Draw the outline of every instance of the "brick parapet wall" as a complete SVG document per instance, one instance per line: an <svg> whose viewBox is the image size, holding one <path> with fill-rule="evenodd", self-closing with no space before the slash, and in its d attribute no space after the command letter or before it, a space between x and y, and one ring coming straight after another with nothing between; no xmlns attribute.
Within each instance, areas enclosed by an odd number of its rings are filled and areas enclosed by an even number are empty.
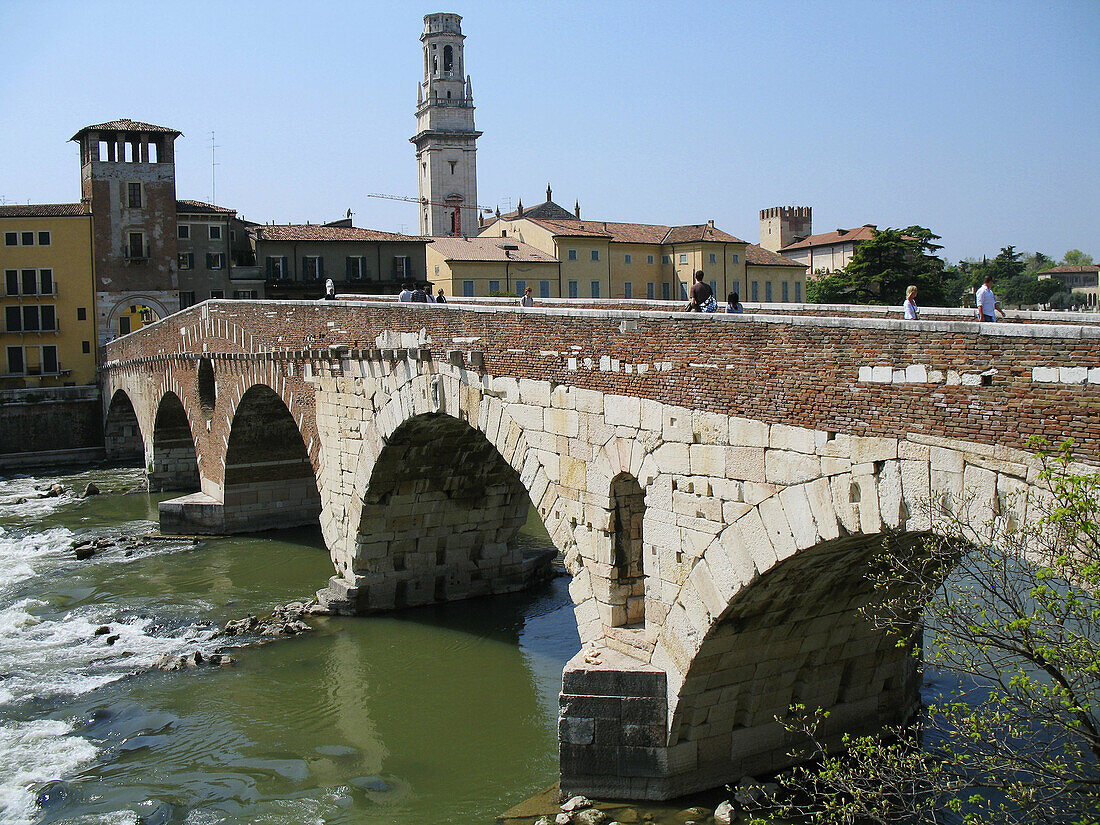
<svg viewBox="0 0 1100 825"><path fill-rule="evenodd" d="M1083 459L1100 458L1100 329L1094 327L930 321L903 323L882 318L679 314L609 310L403 304L388 302L222 302L205 303L111 343L105 369L210 358L243 361L338 361L344 347L350 357L398 357L397 348L386 349L386 333L425 333L426 346L416 355L455 362L484 373L536 379L753 419L858 435L897 436L909 432L1019 448L1035 433L1054 440L1072 436Z"/></svg>

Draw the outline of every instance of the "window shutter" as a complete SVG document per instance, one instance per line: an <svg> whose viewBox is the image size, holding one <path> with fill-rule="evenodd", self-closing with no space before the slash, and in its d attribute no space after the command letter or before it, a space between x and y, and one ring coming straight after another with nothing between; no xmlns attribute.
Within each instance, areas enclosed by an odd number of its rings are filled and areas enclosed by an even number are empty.
<svg viewBox="0 0 1100 825"><path fill-rule="evenodd" d="M317 278L324 278L325 276L324 257L318 255L317 259Z"/></svg>
<svg viewBox="0 0 1100 825"><path fill-rule="evenodd" d="M281 267L280 278L289 278L288 260L287 256L280 256Z"/></svg>
<svg viewBox="0 0 1100 825"><path fill-rule="evenodd" d="M346 256L346 271L345 276L347 280L351 280L356 276L355 267L356 259L351 256Z"/></svg>
<svg viewBox="0 0 1100 825"><path fill-rule="evenodd" d="M213 268L213 257L212 253L206 253L206 266L209 270Z"/></svg>

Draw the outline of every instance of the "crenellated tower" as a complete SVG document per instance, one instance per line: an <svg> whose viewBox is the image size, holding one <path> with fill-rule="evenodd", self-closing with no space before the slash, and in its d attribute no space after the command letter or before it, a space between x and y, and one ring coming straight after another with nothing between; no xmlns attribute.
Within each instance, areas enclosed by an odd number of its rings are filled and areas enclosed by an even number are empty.
<svg viewBox="0 0 1100 825"><path fill-rule="evenodd" d="M411 140L416 147L418 181L420 234L430 236L458 236L477 233L476 140L481 134L474 127L474 107L470 77L464 73L464 36L461 32L461 16L449 13L435 13L424 16L424 30L421 36L423 47L424 75L417 92L417 133Z"/></svg>
<svg viewBox="0 0 1100 825"><path fill-rule="evenodd" d="M812 208L807 206L799 207L776 207L760 210L760 247L775 252L812 234Z"/></svg>

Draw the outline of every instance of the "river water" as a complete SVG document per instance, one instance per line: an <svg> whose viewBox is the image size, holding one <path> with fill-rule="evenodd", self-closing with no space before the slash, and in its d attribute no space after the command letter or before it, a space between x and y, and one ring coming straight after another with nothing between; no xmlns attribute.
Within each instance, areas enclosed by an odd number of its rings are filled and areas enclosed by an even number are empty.
<svg viewBox="0 0 1100 825"><path fill-rule="evenodd" d="M123 493L141 480L141 471L115 469L56 476L0 478L0 820L11 825L122 823L209 825L216 823L490 823L497 814L557 781L556 716L562 666L580 646L565 577L530 592L372 617L315 617L313 633L263 644L253 639L214 637L224 622L312 596L333 572L318 529L201 541L157 540L132 549L110 548L79 562L70 548L76 539L137 537L156 529L156 496ZM164 654L210 653L229 644L234 665L175 672L150 669ZM38 498L37 487L58 479L69 492L57 498ZM550 542L536 517L522 535L528 543ZM77 496L91 480L107 493L83 500Z"/></svg>

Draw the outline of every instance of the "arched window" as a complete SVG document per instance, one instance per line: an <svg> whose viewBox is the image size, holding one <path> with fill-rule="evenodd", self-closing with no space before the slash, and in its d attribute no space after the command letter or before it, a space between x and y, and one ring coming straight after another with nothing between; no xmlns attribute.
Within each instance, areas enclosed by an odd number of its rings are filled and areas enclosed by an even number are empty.
<svg viewBox="0 0 1100 825"><path fill-rule="evenodd" d="M449 74L453 68L453 47L450 45L445 45L443 52L443 72Z"/></svg>

